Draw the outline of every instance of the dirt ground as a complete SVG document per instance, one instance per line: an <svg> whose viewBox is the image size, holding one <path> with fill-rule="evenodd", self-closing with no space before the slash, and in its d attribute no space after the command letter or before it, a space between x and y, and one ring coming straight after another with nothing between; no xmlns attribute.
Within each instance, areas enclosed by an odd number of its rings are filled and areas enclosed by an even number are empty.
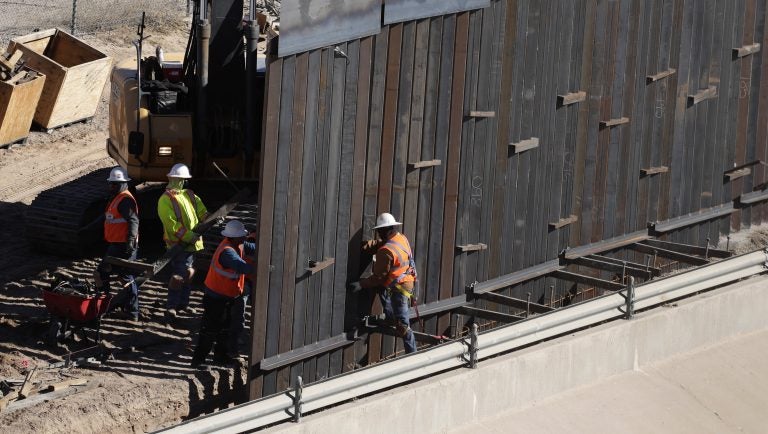
<svg viewBox="0 0 768 434"><path fill-rule="evenodd" d="M29 433L127 433L151 431L228 405L244 396L245 369L241 367L198 372L188 366L199 325L201 295L198 289L193 294L192 305L198 312L182 314L176 322L167 325L164 319L165 280L163 275L143 285L140 295L142 322L134 325L109 313L102 320L102 346L95 346L91 341L81 338L63 345L48 344L45 339L49 326L49 316L41 297L40 287L49 287L60 271L64 270L75 277L90 278L99 257L71 260L43 254L27 245L24 235L24 211L39 192L99 169L114 166L115 162L106 153L109 86L105 86L100 105L92 121L58 129L49 134L37 131L31 133L26 145L0 150L0 347L0 391L4 381L17 388L31 369L37 367L31 379L32 396L13 402L0 413L0 433ZM131 42L135 37L135 27L128 27L82 38L115 59L136 56ZM153 53L156 45L162 45L166 51L183 51L186 42L188 22L165 23L162 29L148 27L147 33L153 36L145 43L146 53ZM86 379L88 384L45 393L50 384L69 379ZM153 261L157 253L144 254L140 253L140 260ZM67 359L77 362L75 367L59 366Z"/></svg>

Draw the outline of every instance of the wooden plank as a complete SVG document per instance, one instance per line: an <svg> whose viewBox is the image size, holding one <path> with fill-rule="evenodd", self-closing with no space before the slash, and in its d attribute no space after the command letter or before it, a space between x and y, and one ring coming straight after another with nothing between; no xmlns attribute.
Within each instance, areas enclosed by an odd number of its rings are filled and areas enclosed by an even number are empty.
<svg viewBox="0 0 768 434"><path fill-rule="evenodd" d="M262 211L259 218L259 232L256 288L253 299L251 332L252 342L249 363L252 368L249 372L249 399L257 399L263 395L263 378L258 368L253 368L265 355L266 335L264 331L267 327L267 307L269 299L270 262L271 256L273 213L268 211L274 209L274 198L277 158L276 150L278 135L283 58L268 59L266 76L265 117L263 132L264 138L261 143L260 158L261 163L260 204Z"/></svg>
<svg viewBox="0 0 768 434"><path fill-rule="evenodd" d="M532 137L532 138L524 140L514 143L510 143L510 145L513 149L513 152L516 154L532 149L539 147L539 137Z"/></svg>
<svg viewBox="0 0 768 434"><path fill-rule="evenodd" d="M309 260L309 266L304 269L312 275L313 275L335 264L335 258L326 258L321 261L317 261Z"/></svg>
<svg viewBox="0 0 768 434"><path fill-rule="evenodd" d="M555 222L550 222L549 225L550 230L554 230L559 229L574 223L578 221L578 215L571 215L568 217L562 218Z"/></svg>
<svg viewBox="0 0 768 434"><path fill-rule="evenodd" d="M656 82L663 79L671 76L676 73L676 69L672 68L663 71L656 74L646 76L647 81L650 83Z"/></svg>
<svg viewBox="0 0 768 434"><path fill-rule="evenodd" d="M734 170L730 170L724 173L724 177L731 181L735 180L736 179L744 177L751 174L752 173L750 168L740 168L742 169Z"/></svg>
<svg viewBox="0 0 768 434"><path fill-rule="evenodd" d="M143 273L148 272L154 272L154 263L144 263L139 261L135 261L109 256L104 259L106 263L129 269L138 271Z"/></svg>
<svg viewBox="0 0 768 434"><path fill-rule="evenodd" d="M710 86L706 89L703 89L696 93L688 96L689 104L691 105L695 105L705 100L712 99L717 97L717 86Z"/></svg>
<svg viewBox="0 0 768 434"><path fill-rule="evenodd" d="M761 43L753 43L755 44L746 45L737 48L733 48L733 54L736 58L740 58L759 52L761 47Z"/></svg>
<svg viewBox="0 0 768 434"><path fill-rule="evenodd" d="M476 244L456 245L457 250L463 252L469 252L485 250L489 247L487 245L482 243L481 243Z"/></svg>
<svg viewBox="0 0 768 434"><path fill-rule="evenodd" d="M492 118L496 116L496 112L494 111L481 111L473 110L471 111L470 111L468 116L474 118Z"/></svg>
<svg viewBox="0 0 768 434"><path fill-rule="evenodd" d="M54 392L58 391L74 386L82 386L88 384L88 379L82 378L71 379L62 381L48 385L45 391L50 392Z"/></svg>
<svg viewBox="0 0 768 434"><path fill-rule="evenodd" d="M607 128L625 124L629 123L630 119L627 117L622 117L620 118L616 118L605 121L600 121L600 126L603 128Z"/></svg>
<svg viewBox="0 0 768 434"><path fill-rule="evenodd" d="M323 354L338 348L347 346L355 342L355 337L344 333L321 341L317 342L266 358L261 361L259 367L261 370L270 371L311 358L311 357Z"/></svg>
<svg viewBox="0 0 768 434"><path fill-rule="evenodd" d="M19 399L25 399L31 394L33 385L32 381L36 373L37 365L31 368L26 375L23 383L18 393Z"/></svg>
<svg viewBox="0 0 768 434"><path fill-rule="evenodd" d="M426 160L409 163L408 164L411 169L416 169L427 168L441 165L442 164L441 160L437 160L433 159L434 160Z"/></svg>
<svg viewBox="0 0 768 434"><path fill-rule="evenodd" d="M626 287L620 283L592 277L575 273L560 270L553 273L552 276L555 278L595 287L608 289L615 291L621 290Z"/></svg>
<svg viewBox="0 0 768 434"><path fill-rule="evenodd" d="M31 81L15 85L0 81L0 145L13 143L28 136L36 108L43 92L46 76L39 75Z"/></svg>
<svg viewBox="0 0 768 434"><path fill-rule="evenodd" d="M649 176L657 174L665 173L669 173L669 168L666 166L659 166L657 167L651 167L640 169L640 171L642 176Z"/></svg>
<svg viewBox="0 0 768 434"><path fill-rule="evenodd" d="M586 101L587 95L586 91L579 91L575 92L572 92L564 94L557 95L559 105L564 106L570 105L581 102Z"/></svg>

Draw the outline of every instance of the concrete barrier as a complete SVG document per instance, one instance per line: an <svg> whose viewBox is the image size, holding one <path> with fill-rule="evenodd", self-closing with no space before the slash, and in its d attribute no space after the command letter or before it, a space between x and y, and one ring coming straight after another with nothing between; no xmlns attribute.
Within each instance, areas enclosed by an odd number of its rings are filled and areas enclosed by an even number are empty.
<svg viewBox="0 0 768 434"><path fill-rule="evenodd" d="M273 428L268 432L313 433L325 432L344 433L378 432L416 433L443 432L482 418L489 418L572 389L596 383L611 376L636 370L645 365L657 362L741 335L768 329L768 276L758 276L725 287L664 306L640 313L631 321L617 320L506 355L481 361L477 370L464 369L449 372L377 395L361 399L312 415L306 415L299 424L287 423Z"/></svg>

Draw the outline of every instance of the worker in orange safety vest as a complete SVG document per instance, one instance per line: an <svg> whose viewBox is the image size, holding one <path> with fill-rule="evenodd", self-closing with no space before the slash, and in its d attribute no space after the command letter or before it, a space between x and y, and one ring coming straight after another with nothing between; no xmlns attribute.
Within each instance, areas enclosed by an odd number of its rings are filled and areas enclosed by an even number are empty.
<svg viewBox="0 0 768 434"><path fill-rule="evenodd" d="M377 291L384 309L385 319L394 325L396 335L402 338L406 354L416 351L416 345L414 336L410 326L409 312L416 280L416 271L411 248L408 239L395 228L401 224L390 213L382 213L377 219L375 229L378 236L378 240L370 240L363 245L363 252L375 254L372 275L360 281L360 287L368 289L373 289Z"/></svg>
<svg viewBox="0 0 768 434"><path fill-rule="evenodd" d="M213 363L219 365L229 365L237 361L231 356L230 339L230 327L233 303L243 294L246 275L252 275L256 272L254 266L245 261L245 257L254 255L256 251L256 244L245 240L249 232L239 220L230 220L220 234L224 237L213 255L206 279L203 300L203 313L198 342L191 361L191 366L197 368L202 367L210 351L214 350Z"/></svg>
<svg viewBox="0 0 768 434"><path fill-rule="evenodd" d="M109 256L124 259L135 260L137 256L139 235L139 212L136 200L128 189L128 183L130 179L122 167L116 167L111 170L108 180L111 198L100 221L103 217L104 240L107 244L105 258ZM94 277L97 289L103 292L110 292L111 274L122 274L124 292L119 292L117 297L112 300L116 307L122 308L127 316L134 321L139 320L138 288L133 277L128 270L113 266L102 260L97 267Z"/></svg>

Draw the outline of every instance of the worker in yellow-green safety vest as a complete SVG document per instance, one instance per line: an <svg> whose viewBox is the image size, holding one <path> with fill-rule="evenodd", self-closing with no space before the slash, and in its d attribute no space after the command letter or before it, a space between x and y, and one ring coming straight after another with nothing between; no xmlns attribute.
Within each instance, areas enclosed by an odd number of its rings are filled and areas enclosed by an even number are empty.
<svg viewBox="0 0 768 434"><path fill-rule="evenodd" d="M383 306L386 320L393 324L396 334L403 339L404 348L406 353L411 353L417 350L414 336L410 326L409 312L416 279L416 270L410 243L404 235L397 231L396 227L400 225L390 213L383 213L377 219L375 228L379 239L366 242L363 247L363 252L375 254L372 275L360 281L361 288L373 289L377 291Z"/></svg>
<svg viewBox="0 0 768 434"><path fill-rule="evenodd" d="M158 202L158 214L163 225L165 242L168 249L179 243L186 245L184 251L176 256L171 260L170 265L172 275L169 282L166 309L166 318L172 320L176 318L179 312L188 309L191 286L191 280L194 273L193 265L195 252L203 250L203 241L201 235L193 232L193 228L207 216L207 210L201 199L191 190L184 188L184 184L191 176L189 169L186 165L180 163L174 165L167 175L169 181L165 191L161 196Z"/></svg>

